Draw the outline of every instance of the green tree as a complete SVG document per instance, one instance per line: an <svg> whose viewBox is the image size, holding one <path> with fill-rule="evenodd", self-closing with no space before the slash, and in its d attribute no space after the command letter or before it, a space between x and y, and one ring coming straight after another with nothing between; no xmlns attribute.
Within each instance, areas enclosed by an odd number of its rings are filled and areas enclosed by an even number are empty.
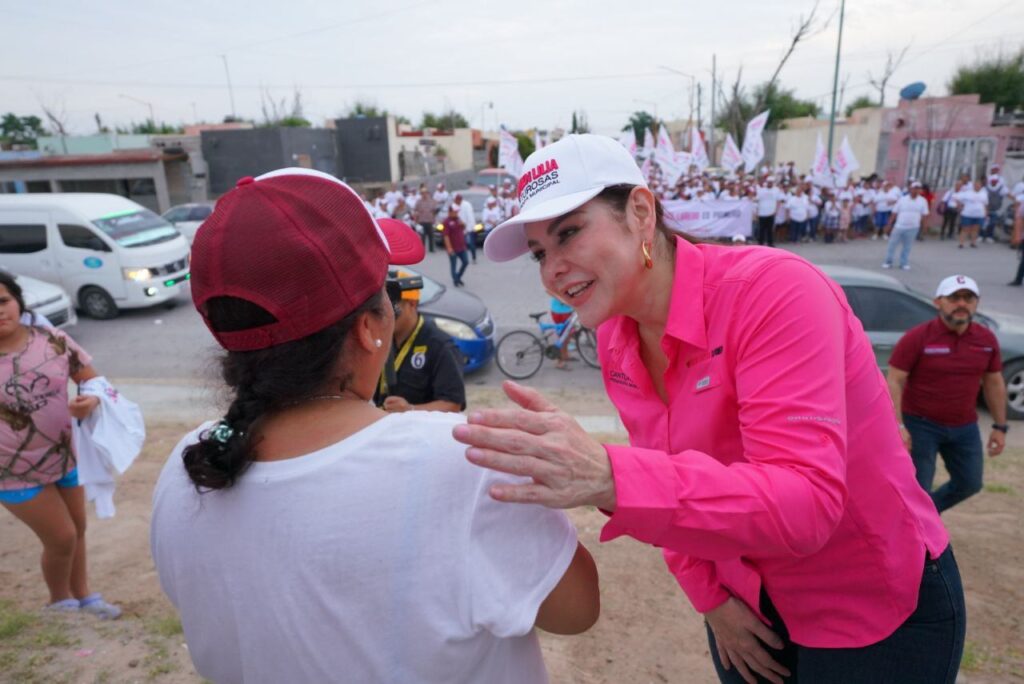
<svg viewBox="0 0 1024 684"><path fill-rule="evenodd" d="M36 149L38 137L48 135L47 131L43 128L41 119L36 116L19 116L13 113L6 113L0 120L0 143L6 146L13 145L27 146L32 149Z"/></svg>
<svg viewBox="0 0 1024 684"><path fill-rule="evenodd" d="M522 159L525 159L536 150L536 145L533 136L520 132L513 133L517 140L519 153Z"/></svg>
<svg viewBox="0 0 1024 684"><path fill-rule="evenodd" d="M873 107L879 106L878 102L874 101L869 95L862 95L858 97L845 108L845 116L850 117L853 111L860 108Z"/></svg>
<svg viewBox="0 0 1024 684"><path fill-rule="evenodd" d="M973 64L959 66L947 86L951 94L979 94L981 103L994 103L997 107L1014 110L1024 107L1024 46L1014 54L1005 54L1001 51L994 56L977 59Z"/></svg>
<svg viewBox="0 0 1024 684"><path fill-rule="evenodd" d="M359 100L357 100L347 107L344 116L347 118L376 118L389 116L389 114L395 117L396 122L402 124L411 124L410 118L397 114L392 114L385 108L381 108L375 103Z"/></svg>
<svg viewBox="0 0 1024 684"><path fill-rule="evenodd" d="M446 130L453 130L457 128L469 128L468 120L461 114L452 109L450 109L438 115L430 112L423 112L420 128L430 128Z"/></svg>
<svg viewBox="0 0 1024 684"><path fill-rule="evenodd" d="M128 129L118 127L117 132L125 133L151 135L182 134L185 129L181 126L175 126L164 122L156 123L149 119L147 119L141 123L133 122Z"/></svg>
<svg viewBox="0 0 1024 684"><path fill-rule="evenodd" d="M645 136L645 130L649 128L654 132L655 126L655 118L649 113L645 111L636 111L630 117L629 122L620 130L626 131L632 128L636 137L637 144L642 146Z"/></svg>

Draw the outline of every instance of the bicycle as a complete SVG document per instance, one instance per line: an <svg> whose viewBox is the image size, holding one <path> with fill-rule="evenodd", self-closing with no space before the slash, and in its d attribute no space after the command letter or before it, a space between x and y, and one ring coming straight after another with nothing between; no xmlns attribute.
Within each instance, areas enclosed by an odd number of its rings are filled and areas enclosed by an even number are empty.
<svg viewBox="0 0 1024 684"><path fill-rule="evenodd" d="M600 367L597 351L596 335L594 331L579 324L578 316L575 311L564 323L545 323L540 320L550 312L529 313L538 326L539 336L528 330L514 330L504 335L497 344L495 359L499 369L508 377L519 380L531 377L540 370L545 357L555 360L559 358L563 347L571 342L575 344L575 348L581 359L589 366L596 368Z"/></svg>

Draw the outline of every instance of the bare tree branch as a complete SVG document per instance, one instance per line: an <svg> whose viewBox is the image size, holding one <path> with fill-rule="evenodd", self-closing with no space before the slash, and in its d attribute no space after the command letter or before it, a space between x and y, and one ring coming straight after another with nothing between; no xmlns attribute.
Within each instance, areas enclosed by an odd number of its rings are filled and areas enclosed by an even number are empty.
<svg viewBox="0 0 1024 684"><path fill-rule="evenodd" d="M765 87L761 92L755 107L755 111L761 110L768 95L774 87L783 68L795 50L799 43L822 30L827 26L828 20L820 27L816 26L815 22L820 0L816 0L809 14L805 19L801 14L797 27L791 36L790 43Z"/></svg>
<svg viewBox="0 0 1024 684"><path fill-rule="evenodd" d="M875 77L868 71L868 77L869 83L879 91L879 105L884 107L885 103L886 88L889 81L901 64L911 44L907 44L895 57L892 52L888 52L885 66L881 76Z"/></svg>

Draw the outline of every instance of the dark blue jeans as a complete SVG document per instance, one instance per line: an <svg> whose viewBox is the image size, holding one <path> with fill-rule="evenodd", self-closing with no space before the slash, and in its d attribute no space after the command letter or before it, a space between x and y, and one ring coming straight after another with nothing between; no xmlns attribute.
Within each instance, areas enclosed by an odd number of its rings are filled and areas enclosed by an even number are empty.
<svg viewBox="0 0 1024 684"><path fill-rule="evenodd" d="M782 650L765 647L776 660L793 673L783 681L791 684L954 684L961 660L965 638L966 618L962 584L952 549L948 547L937 560L925 560L916 611L888 637L877 643L861 648L809 648L792 643L788 631L766 593L761 591L761 612L772 622L772 628L785 642ZM722 684L743 684L744 680L734 665L728 672L722 668L712 630L707 627L710 650L717 674ZM758 676L757 682L768 681Z"/></svg>
<svg viewBox="0 0 1024 684"><path fill-rule="evenodd" d="M984 457L981 436L976 423L955 427L948 427L921 417L903 414L904 423L911 436L912 442L911 454L916 470L917 480L925 490L930 493L937 509L940 513L979 492L982 487ZM937 454L941 454L946 467L951 479L933 492L932 488L935 472Z"/></svg>
<svg viewBox="0 0 1024 684"><path fill-rule="evenodd" d="M451 275L454 284L458 286L463 284L462 277L468 266L469 260L466 249L449 254ZM456 261L461 261L461 267L456 269Z"/></svg>

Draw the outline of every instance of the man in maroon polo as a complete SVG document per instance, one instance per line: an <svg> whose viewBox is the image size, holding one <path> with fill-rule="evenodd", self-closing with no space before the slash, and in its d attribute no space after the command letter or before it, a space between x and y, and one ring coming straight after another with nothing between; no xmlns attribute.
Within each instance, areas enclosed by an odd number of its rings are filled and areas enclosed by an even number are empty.
<svg viewBox="0 0 1024 684"><path fill-rule="evenodd" d="M979 386L994 420L987 445L989 456L998 456L1005 448L1006 422L1006 388L1001 372L1002 366L998 341L989 329L971 321L977 309L980 292L976 282L965 275L952 275L938 285L934 301L939 313L937 318L908 330L897 344L890 359L888 383L904 443L910 452L916 468L918 482L930 493L938 511L942 512L978 492L982 488L983 452L975 407ZM951 479L932 492L937 453L941 455Z"/></svg>

